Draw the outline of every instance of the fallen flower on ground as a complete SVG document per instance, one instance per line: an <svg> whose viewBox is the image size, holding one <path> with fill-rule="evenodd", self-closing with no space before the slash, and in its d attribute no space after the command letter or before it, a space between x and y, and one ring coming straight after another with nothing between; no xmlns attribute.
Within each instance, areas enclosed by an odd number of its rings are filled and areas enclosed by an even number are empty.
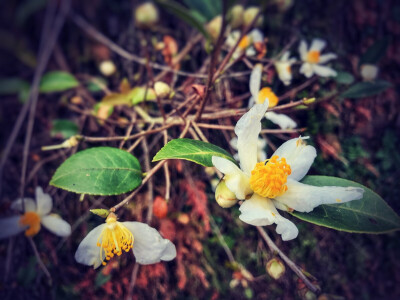
<svg viewBox="0 0 400 300"><path fill-rule="evenodd" d="M264 103L255 105L236 123L235 132L238 138L238 151L240 162L240 168L232 162L222 157L213 156L212 161L214 166L225 175L224 179L227 187L235 194L237 199L244 200L240 208L241 214L239 218L246 223L257 226L263 226L277 224L276 232L282 235L282 240L290 240L296 238L298 234L298 230L294 223L283 217L278 213L277 209L288 211L310 212L316 207L322 204L344 203L362 198L364 192L363 188L328 186L319 187L303 184L299 182L306 174L310 168L316 156L316 149L312 146L306 145L304 137L294 138L282 144L269 159L257 163L257 142L261 127L261 121L268 107L268 98Z"/></svg>
<svg viewBox="0 0 400 300"><path fill-rule="evenodd" d="M42 225L48 229L48 230L57 235L63 237L69 236L71 232L71 226L58 215L56 214L50 214L52 207L52 199L49 194L43 193L42 187L36 187L36 202L30 198L23 198L18 199L12 203L11 208L23 212L23 215L19 215L6 218L0 220L0 225L2 229L0 232L0 239L7 238L18 234L24 231L27 237L31 237L37 234L40 230Z"/></svg>
<svg viewBox="0 0 400 300"><path fill-rule="evenodd" d="M331 60L337 58L337 55L333 53L329 53L322 55L321 54L322 49L326 46L326 42L321 39L313 39L310 47L307 51L307 44L303 39L300 43L299 48L299 52L301 59L304 63L302 65L300 69L300 73L305 75L308 79L314 74L324 77L336 76L337 72L333 69L329 67L322 65Z"/></svg>
<svg viewBox="0 0 400 300"><path fill-rule="evenodd" d="M176 257L176 248L169 240L163 239L157 230L144 223L138 222L118 222L117 217L114 213L110 213L107 218L105 223L94 228L81 242L75 254L76 261L82 264L98 268L101 264L106 265L106 261L110 260L115 255L120 256L123 251L128 252L132 249L137 263L144 265L152 264L162 261L170 261Z"/></svg>

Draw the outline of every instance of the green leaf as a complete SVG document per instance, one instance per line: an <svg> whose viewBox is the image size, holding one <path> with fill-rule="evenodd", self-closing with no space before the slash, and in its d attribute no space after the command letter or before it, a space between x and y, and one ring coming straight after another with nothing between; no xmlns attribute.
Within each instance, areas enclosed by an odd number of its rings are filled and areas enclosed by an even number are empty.
<svg viewBox="0 0 400 300"><path fill-rule="evenodd" d="M334 79L337 83L341 84L345 84L348 85L353 83L354 81L354 76L351 74L347 72L342 71L338 71L340 72L337 72L337 76L334 77Z"/></svg>
<svg viewBox="0 0 400 300"><path fill-rule="evenodd" d="M51 179L50 184L56 187L77 193L83 194L100 195L118 195L132 190L141 184L142 178L141 167L136 157L125 151L116 148L108 147L96 147L79 152L67 159L57 170Z"/></svg>
<svg viewBox="0 0 400 300"><path fill-rule="evenodd" d="M172 140L168 143L157 153L153 159L153 162L162 160L167 159L182 159L191 161L207 167L213 166L211 158L214 156L219 156L229 160L237 164L233 157L229 153L223 149L215 145L201 141L183 138L184 139L176 139Z"/></svg>
<svg viewBox="0 0 400 300"><path fill-rule="evenodd" d="M193 16L189 9L186 8L180 4L174 1L170 0L157 0L156 2L161 6L191 26L195 28L201 33L208 39L209 39L209 35L207 31L205 30L204 25L205 24L200 23L197 18Z"/></svg>
<svg viewBox="0 0 400 300"><path fill-rule="evenodd" d="M387 204L379 195L366 187L352 181L334 177L324 176L307 176L301 183L317 186L349 186L360 187L364 189L364 194L362 199L340 204L321 205L317 207L310 213L304 213L294 212L291 214L300 219L311 223L330 228L343 231L359 233L383 233L400 230L400 218Z"/></svg>
<svg viewBox="0 0 400 300"><path fill-rule="evenodd" d="M110 280L111 280L112 276L109 274L105 275L101 272L98 272L95 279L94 286L96 288L98 288L102 286Z"/></svg>
<svg viewBox="0 0 400 300"><path fill-rule="evenodd" d="M77 80L74 76L67 72L61 71L53 71L47 73L43 76L41 81L39 90L44 93L59 92L74 88L79 86L79 82Z"/></svg>
<svg viewBox="0 0 400 300"><path fill-rule="evenodd" d="M21 102L25 102L29 96L30 84L26 81L19 78L3 78L1 79L0 80L0 95L9 95L18 94L19 100L20 98Z"/></svg>
<svg viewBox="0 0 400 300"><path fill-rule="evenodd" d="M87 89L92 92L98 92L102 91L102 86L100 85L107 86L108 84L105 78L100 77L96 77L85 84L87 84Z"/></svg>
<svg viewBox="0 0 400 300"><path fill-rule="evenodd" d="M183 2L193 11L194 11L202 16L207 20L210 20L222 12L221 1L207 0L184 0Z"/></svg>
<svg viewBox="0 0 400 300"><path fill-rule="evenodd" d="M389 82L382 80L377 80L379 81L371 82L361 82L357 83L344 92L339 96L342 98L363 98L373 96L379 94L392 86L393 85Z"/></svg>
<svg viewBox="0 0 400 300"><path fill-rule="evenodd" d="M360 59L360 61L359 65L366 64L366 63L371 64L377 64L382 57L385 56L389 44L389 40L388 38L384 38L382 39L377 41L371 46L370 46Z"/></svg>
<svg viewBox="0 0 400 300"><path fill-rule="evenodd" d="M62 138L67 139L74 135L78 134L79 128L77 124L73 122L68 120L57 119L52 122L51 136L55 136L60 135Z"/></svg>

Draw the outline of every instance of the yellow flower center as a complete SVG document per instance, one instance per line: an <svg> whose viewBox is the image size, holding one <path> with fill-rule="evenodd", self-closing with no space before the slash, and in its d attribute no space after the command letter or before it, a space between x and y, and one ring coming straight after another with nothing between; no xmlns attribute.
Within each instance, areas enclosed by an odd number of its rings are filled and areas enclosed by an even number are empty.
<svg viewBox="0 0 400 300"><path fill-rule="evenodd" d="M23 226L28 226L28 228L25 232L26 237L31 237L35 235L40 231L41 225L40 221L41 221L40 217L36 212L32 212L30 211L21 216L19 223Z"/></svg>
<svg viewBox="0 0 400 300"><path fill-rule="evenodd" d="M254 169L252 170L250 180L250 186L253 191L259 195L263 197L274 198L281 195L287 191L287 176L291 174L291 170L290 166L286 163L286 159L284 158L279 159L279 156L275 155L270 159L265 162L261 162L257 163Z"/></svg>
<svg viewBox="0 0 400 300"><path fill-rule="evenodd" d="M269 107L273 107L277 105L279 101L279 99L271 89L272 88L267 87L263 87L259 92L258 97L255 101L259 104L265 103L264 102L267 97L269 101Z"/></svg>
<svg viewBox="0 0 400 300"><path fill-rule="evenodd" d="M320 52L318 51L312 50L314 51L309 51L307 55L307 60L310 64L311 63L315 64L319 62L320 58Z"/></svg>
<svg viewBox="0 0 400 300"><path fill-rule="evenodd" d="M247 35L243 37L240 41L238 45L238 49L239 48L242 50L244 50L248 48L249 47L251 43L251 39Z"/></svg>
<svg viewBox="0 0 400 300"><path fill-rule="evenodd" d="M103 258L102 250L104 250L105 258L108 262L116 253L119 257L122 253L122 249L127 252L133 247L133 243L134 239L133 235L121 222L117 222L117 218L114 213L110 213L106 220L107 226L104 228L97 241L97 246L100 247L100 258L102 261L102 265L107 265Z"/></svg>

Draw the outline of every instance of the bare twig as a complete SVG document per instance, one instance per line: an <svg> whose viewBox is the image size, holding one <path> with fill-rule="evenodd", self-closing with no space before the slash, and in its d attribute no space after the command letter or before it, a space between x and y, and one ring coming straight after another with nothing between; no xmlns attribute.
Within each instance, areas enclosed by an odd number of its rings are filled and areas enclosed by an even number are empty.
<svg viewBox="0 0 400 300"><path fill-rule="evenodd" d="M128 294L126 298L126 300L131 300L133 295L133 292L137 277L140 265L137 263L136 262L134 266L133 266L130 283L128 289Z"/></svg>
<svg viewBox="0 0 400 300"><path fill-rule="evenodd" d="M48 279L50 286L52 283L52 279L51 275L46 267L43 262L38 251L35 243L31 237L28 238L28 239L31 245L35 255L38 263L40 267Z"/></svg>

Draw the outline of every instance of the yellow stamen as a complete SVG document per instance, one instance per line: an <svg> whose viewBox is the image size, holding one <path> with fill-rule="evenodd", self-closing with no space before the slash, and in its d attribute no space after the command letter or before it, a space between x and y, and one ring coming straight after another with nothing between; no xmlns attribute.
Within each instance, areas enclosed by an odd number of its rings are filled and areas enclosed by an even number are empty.
<svg viewBox="0 0 400 300"><path fill-rule="evenodd" d="M311 50L313 51L309 51L307 55L307 62L315 64L319 62L320 58L320 53L319 51Z"/></svg>
<svg viewBox="0 0 400 300"><path fill-rule="evenodd" d="M281 195L287 191L287 176L291 174L291 170L290 166L286 163L286 159L282 157L279 160L279 156L275 155L265 163L263 162L257 163L255 167L251 173L250 182L250 186L253 191L259 195L263 197L274 198Z"/></svg>
<svg viewBox="0 0 400 300"><path fill-rule="evenodd" d="M99 237L97 242L97 246L100 247L100 259L102 260L102 264L106 266L106 262L104 261L103 254L102 250L104 250L105 258L108 262L116 253L119 257L122 253L122 249L127 252L133 247L133 243L134 239L133 234L121 223L117 221L117 217L114 213L110 213L106 220L107 225L103 230Z"/></svg>
<svg viewBox="0 0 400 300"><path fill-rule="evenodd" d="M267 87L263 87L259 92L258 97L255 101L259 104L265 103L264 102L267 97L269 101L269 107L273 107L277 105L279 101L279 99L271 89L272 88Z"/></svg>
<svg viewBox="0 0 400 300"><path fill-rule="evenodd" d="M243 37L240 41L238 45L238 48L242 50L244 50L248 48L250 46L251 42L250 38L247 35Z"/></svg>
<svg viewBox="0 0 400 300"><path fill-rule="evenodd" d="M37 213L33 212L30 211L21 216L19 223L23 226L28 226L28 228L25 232L26 237L31 237L35 235L40 231L41 225L40 221L40 217Z"/></svg>
<svg viewBox="0 0 400 300"><path fill-rule="evenodd" d="M292 73L291 69L291 65L287 65L289 66L286 66L286 70L290 75Z"/></svg>

